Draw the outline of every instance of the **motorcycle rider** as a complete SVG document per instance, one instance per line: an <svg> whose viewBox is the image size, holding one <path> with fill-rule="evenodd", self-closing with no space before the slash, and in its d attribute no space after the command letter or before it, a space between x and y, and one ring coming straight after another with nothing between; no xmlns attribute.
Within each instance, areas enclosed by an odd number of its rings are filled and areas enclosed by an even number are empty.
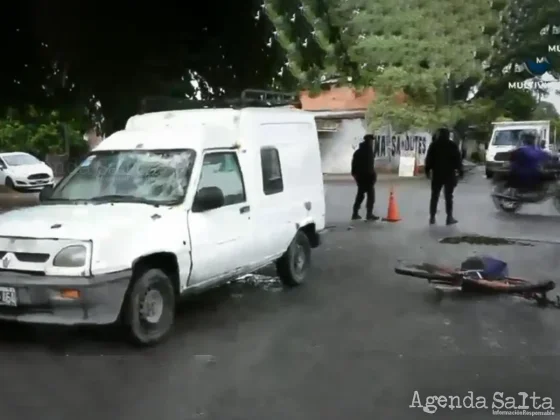
<svg viewBox="0 0 560 420"><path fill-rule="evenodd" d="M519 147L512 152L510 157L511 167L511 174L514 180L521 186L528 188L534 188L540 185L543 180L542 165L551 159L551 155L540 147L537 146L537 139L535 133L528 132L522 134L523 145Z"/></svg>

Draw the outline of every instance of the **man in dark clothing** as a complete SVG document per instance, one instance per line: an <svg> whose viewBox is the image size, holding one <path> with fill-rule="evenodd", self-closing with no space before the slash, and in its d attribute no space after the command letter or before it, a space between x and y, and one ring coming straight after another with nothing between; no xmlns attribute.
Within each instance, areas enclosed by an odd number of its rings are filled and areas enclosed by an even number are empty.
<svg viewBox="0 0 560 420"><path fill-rule="evenodd" d="M427 176L431 178L430 222L430 224L435 224L435 219L439 197L443 187L446 206L446 211L447 217L446 224L451 225L456 224L457 220L453 217L453 193L456 186L458 178L463 176L462 156L457 144L450 140L450 131L445 128L441 128L436 132L428 149L425 161L425 171Z"/></svg>
<svg viewBox="0 0 560 420"><path fill-rule="evenodd" d="M351 172L357 186L357 192L353 208L352 220L360 220L359 211L365 196L367 196L366 205L366 219L370 221L378 220L380 218L373 214L373 209L375 201L375 184L377 177L374 167L375 156L376 154L373 147L374 143L374 137L370 134L366 134L358 148L354 153L352 160L352 165Z"/></svg>

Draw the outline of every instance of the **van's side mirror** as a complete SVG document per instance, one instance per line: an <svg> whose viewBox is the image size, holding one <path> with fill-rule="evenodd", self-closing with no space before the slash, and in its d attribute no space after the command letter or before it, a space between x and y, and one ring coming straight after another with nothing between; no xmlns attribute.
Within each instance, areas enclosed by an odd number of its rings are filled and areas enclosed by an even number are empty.
<svg viewBox="0 0 560 420"><path fill-rule="evenodd" d="M544 141L541 141L540 146L543 150L544 149L546 148L546 141L542 140Z"/></svg>
<svg viewBox="0 0 560 420"><path fill-rule="evenodd" d="M200 189L197 193L194 200L192 208L192 212L204 212L222 207L224 206L225 202L225 198L223 193L221 189L216 187L206 187Z"/></svg>
<svg viewBox="0 0 560 420"><path fill-rule="evenodd" d="M39 201L42 202L47 200L52 196L53 190L54 189L52 185L47 185L40 191L39 196Z"/></svg>
<svg viewBox="0 0 560 420"><path fill-rule="evenodd" d="M484 146L485 150L488 150L489 146L489 144L487 141Z"/></svg>

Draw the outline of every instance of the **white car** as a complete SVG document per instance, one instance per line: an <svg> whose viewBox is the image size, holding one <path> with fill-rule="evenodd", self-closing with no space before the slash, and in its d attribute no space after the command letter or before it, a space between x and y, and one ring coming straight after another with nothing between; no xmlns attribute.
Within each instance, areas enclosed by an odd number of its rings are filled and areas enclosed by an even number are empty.
<svg viewBox="0 0 560 420"><path fill-rule="evenodd" d="M148 345L159 342L171 331L177 301L188 294L219 285L272 263L276 263L279 278L289 287L303 283L309 271L312 249L320 246L320 233L325 227L325 200L318 138L314 116L302 110L247 108L189 110L138 115L130 119L125 130L115 133L106 139L71 173L54 186L43 189L40 195L41 205L13 210L0 215L0 319L22 322L56 324L108 324L121 321L135 342Z"/></svg>
<svg viewBox="0 0 560 420"><path fill-rule="evenodd" d="M49 185L53 185L54 181L53 171L50 167L30 154L19 152L14 152L10 153L0 153L0 185L4 185L9 188L17 190L38 191Z"/></svg>

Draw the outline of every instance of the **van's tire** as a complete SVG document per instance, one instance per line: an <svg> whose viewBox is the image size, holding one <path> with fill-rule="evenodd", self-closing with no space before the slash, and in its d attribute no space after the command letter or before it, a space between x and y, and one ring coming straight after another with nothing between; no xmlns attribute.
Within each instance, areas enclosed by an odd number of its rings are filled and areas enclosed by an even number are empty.
<svg viewBox="0 0 560 420"><path fill-rule="evenodd" d="M485 175L487 179L491 179L493 176L493 172L487 169L485 171Z"/></svg>
<svg viewBox="0 0 560 420"><path fill-rule="evenodd" d="M300 230L296 234L288 249L285 253L276 263L277 272L280 279L284 285L292 287L301 285L307 276L311 263L311 247L310 242L306 234Z"/></svg>
<svg viewBox="0 0 560 420"><path fill-rule="evenodd" d="M14 184L11 178L7 177L5 180L5 186L10 189L13 190L15 190Z"/></svg>
<svg viewBox="0 0 560 420"><path fill-rule="evenodd" d="M170 333L174 324L176 300L174 288L171 279L160 269L149 268L137 273L133 279L123 307L123 321L133 344L141 346L150 346L160 343L166 339Z"/></svg>

